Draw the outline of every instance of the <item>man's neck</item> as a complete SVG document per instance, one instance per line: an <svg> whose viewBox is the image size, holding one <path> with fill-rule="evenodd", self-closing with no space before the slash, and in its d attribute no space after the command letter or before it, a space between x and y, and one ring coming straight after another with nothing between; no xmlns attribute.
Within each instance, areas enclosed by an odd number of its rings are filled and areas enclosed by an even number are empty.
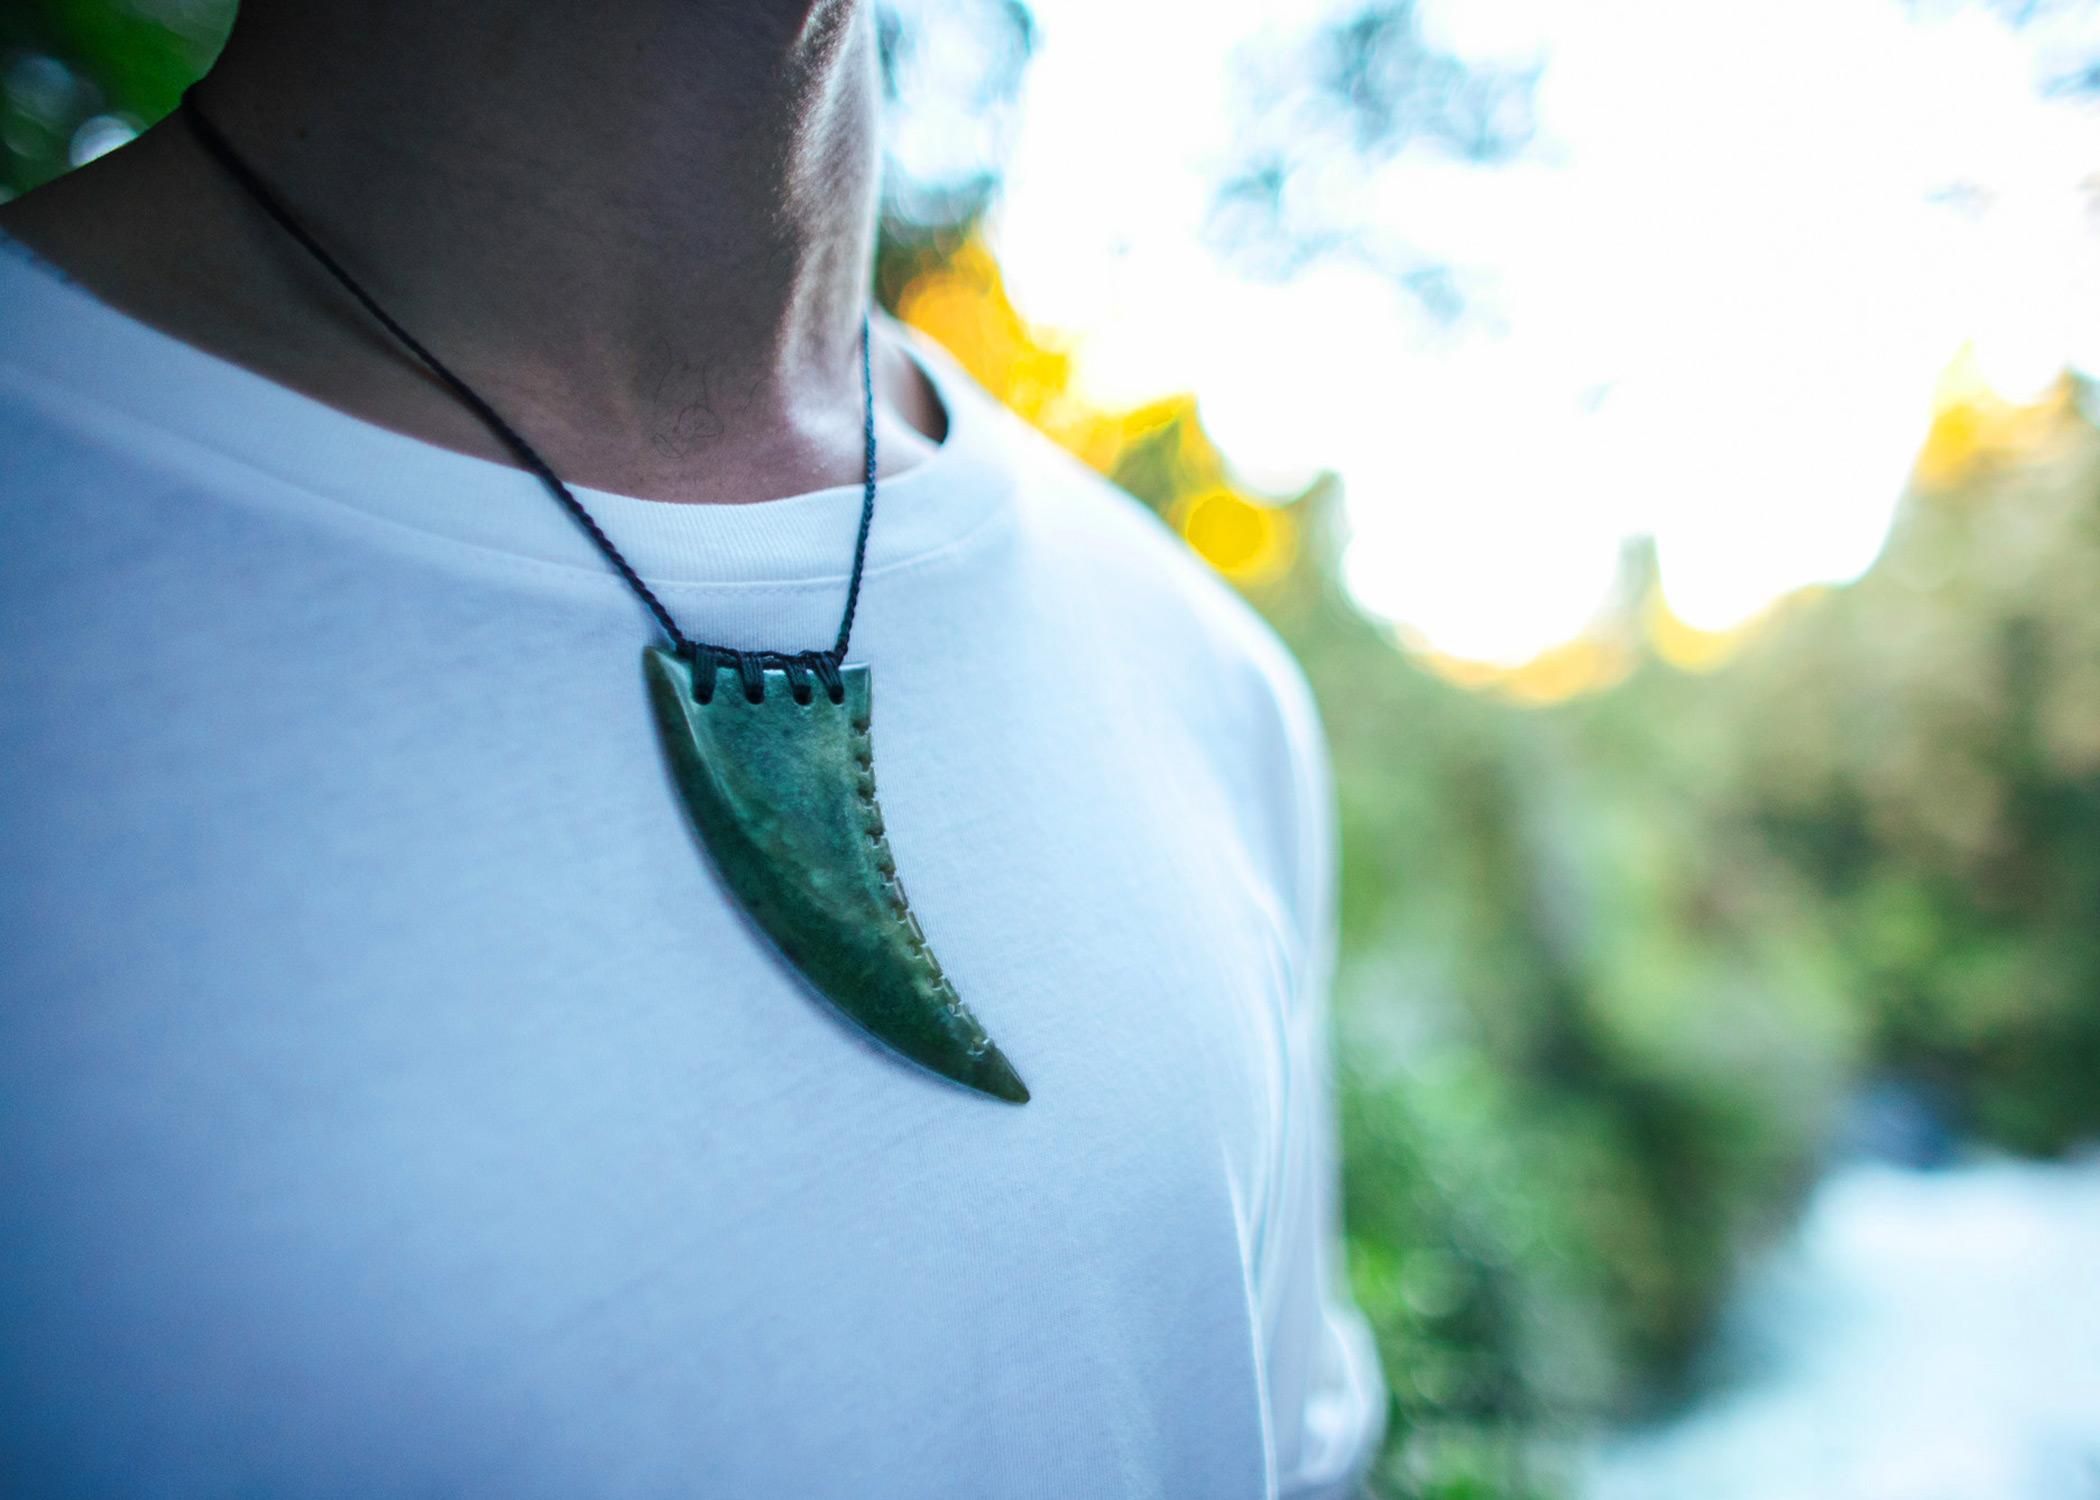
<svg viewBox="0 0 2100 1500"><path fill-rule="evenodd" d="M854 0L813 8L752 3L737 15L691 0L631 0L619 6L555 7L513 0L255 0L197 99L216 125L377 300L508 416L569 479L678 500L758 499L842 482L857 472L860 446L858 337L872 251L878 160L872 17ZM498 456L488 437L264 218L174 118L125 150L9 207L3 223L118 305L188 340L368 419L468 451ZM907 363L893 352L882 360L889 458L910 463L939 419Z"/></svg>

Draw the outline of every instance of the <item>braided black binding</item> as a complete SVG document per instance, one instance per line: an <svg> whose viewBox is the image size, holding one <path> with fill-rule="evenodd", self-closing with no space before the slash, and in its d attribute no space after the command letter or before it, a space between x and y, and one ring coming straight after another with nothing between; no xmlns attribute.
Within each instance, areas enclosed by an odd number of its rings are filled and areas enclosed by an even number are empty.
<svg viewBox="0 0 2100 1500"><path fill-rule="evenodd" d="M292 214L278 195L242 157L199 106L193 89L184 95L180 112L203 148L262 209L490 430L500 443L547 488L650 613L678 653L693 663L695 691L701 702L711 702L719 666L734 666L750 702L763 701L766 669L784 670L797 702L813 701L808 678L814 674L834 704L844 700L840 675L855 619L877 489L877 456L869 318L864 312L860 337L863 390L864 492L843 615L833 646L794 654L716 646L686 637L667 608L551 466L493 407L385 310Z"/></svg>
<svg viewBox="0 0 2100 1500"><path fill-rule="evenodd" d="M789 654L763 650L744 650L694 643L683 653L692 666L695 699L702 704L712 703L720 671L727 666L738 673L738 685L748 702L764 702L764 672L779 670L786 676L792 697L800 704L813 703L815 693L810 681L813 676L833 704L843 703L845 695L840 665L830 648Z"/></svg>

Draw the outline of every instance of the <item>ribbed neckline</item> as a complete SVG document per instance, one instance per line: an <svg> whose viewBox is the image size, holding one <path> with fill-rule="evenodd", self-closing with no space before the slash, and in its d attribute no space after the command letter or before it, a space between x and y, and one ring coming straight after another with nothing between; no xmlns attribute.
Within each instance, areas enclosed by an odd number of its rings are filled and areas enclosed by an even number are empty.
<svg viewBox="0 0 2100 1500"><path fill-rule="evenodd" d="M0 231L0 361L82 399L178 435L294 485L403 526L474 546L602 572L607 566L538 480L525 471L432 444L348 414L177 339L110 305L25 245ZM667 502L575 485L571 488L644 577L669 585L843 579L849 567L863 492L857 483L786 497L731 505ZM936 392L949 420L945 440L925 461L880 485L868 556L870 574L941 549L1005 509L1012 487L1009 469L996 458L996 412L989 399L943 350L907 326L892 324Z"/></svg>

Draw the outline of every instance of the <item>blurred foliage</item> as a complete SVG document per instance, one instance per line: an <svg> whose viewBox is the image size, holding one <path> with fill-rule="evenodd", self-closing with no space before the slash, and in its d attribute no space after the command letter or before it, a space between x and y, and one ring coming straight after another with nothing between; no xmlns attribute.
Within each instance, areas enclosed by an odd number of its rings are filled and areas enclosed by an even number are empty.
<svg viewBox="0 0 2100 1500"><path fill-rule="evenodd" d="M112 145L171 110L183 90L216 56L233 10L228 0L18 0L0 9L0 197L28 190L87 158L98 145Z"/></svg>
<svg viewBox="0 0 2100 1500"><path fill-rule="evenodd" d="M1242 486L1186 396L1105 412L1075 395L1068 355L1016 314L972 222L990 192L983 168L964 160L944 182L893 185L877 277L883 300L950 348L1006 403L1154 508L1265 611L1298 652L1323 706L1337 766L1344 849L1344 966L1336 1000L1350 1269L1393 1381L1392 1439L1373 1484L1385 1496L1512 1500L1563 1493L1568 1447L1594 1424L1640 1413L1681 1394L1739 1264L1782 1228L1862 1091L1897 1085L1941 1111L1949 1130L2014 1151L2049 1154L2100 1133L2100 563L2100 438L2069 382L2036 407L2005 407L1958 361L1885 556L1857 585L1793 595L1745 630L1709 636L1670 616L1647 551L1628 552L1620 608L1590 636L1510 672L1411 654L1347 605L1333 579L1339 515L1329 482L1283 497ZM0 183L21 190L64 170L90 121L156 119L214 51L224 0L38 0L0 19ZM1407 5L1382 5L1319 43L1332 93L1286 100L1309 131L1261 141L1219 202L1299 248L1333 237L1285 214L1291 152L1325 133L1364 153L1411 131L1492 160L1526 132L1529 77L1469 78L1410 39ZM1025 11L982 0L969 48L918 50L928 10L894 6L883 27L886 67L957 87L965 113L1007 109L1031 41Z"/></svg>
<svg viewBox="0 0 2100 1500"><path fill-rule="evenodd" d="M2068 380L2035 407L2008 408L1957 363L1885 556L1851 588L1802 591L1740 631L1710 635L1669 614L1649 548L1628 551L1618 610L1589 636L1509 672L1408 652L1340 595L1333 487L1277 498L1241 488L1186 397L1106 412L1073 397L1068 355L1013 311L991 256L968 236L917 245L892 238L882 270L886 295L1023 415L1158 511L1271 618L1299 655L1322 705L1335 757L1344 845L1343 968L1337 1001L1349 1253L1356 1295L1377 1330L1394 1390L1393 1439L1377 1476L1379 1493L1444 1499L1559 1495L1582 1432L1667 1407L1696 1381L1700 1348L1744 1260L1779 1234L1867 1094L1921 1101L1945 1131L2018 1152L2055 1153L2100 1132L2100 667L2100 438Z"/></svg>

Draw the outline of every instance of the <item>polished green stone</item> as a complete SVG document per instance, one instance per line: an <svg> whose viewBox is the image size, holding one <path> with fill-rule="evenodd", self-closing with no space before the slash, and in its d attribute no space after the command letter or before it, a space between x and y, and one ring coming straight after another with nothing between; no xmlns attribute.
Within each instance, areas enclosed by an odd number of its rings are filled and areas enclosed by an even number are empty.
<svg viewBox="0 0 2100 1500"><path fill-rule="evenodd" d="M691 661L653 646L645 651L644 670L671 773L698 836L735 900L796 970L842 1013L891 1048L939 1074L998 1099L1025 1103L1029 1091L949 982L905 898L876 799L870 740L871 690L866 666L843 669L844 702L833 703L820 684L800 703L784 670L767 669L762 700L750 702L735 667L721 665L708 703L696 697Z"/></svg>

